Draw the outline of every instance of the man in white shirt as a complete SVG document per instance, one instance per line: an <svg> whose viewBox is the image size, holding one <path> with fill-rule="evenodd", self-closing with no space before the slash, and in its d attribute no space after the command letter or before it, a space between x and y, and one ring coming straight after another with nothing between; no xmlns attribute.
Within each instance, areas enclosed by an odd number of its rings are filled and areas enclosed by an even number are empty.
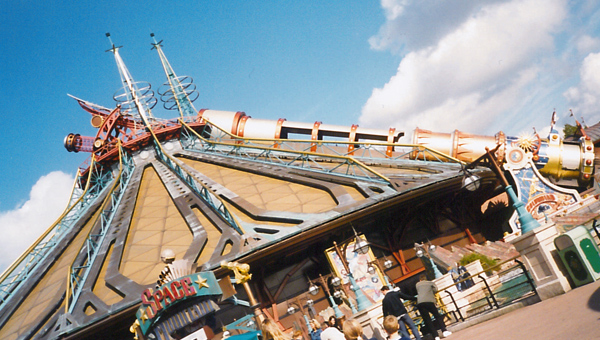
<svg viewBox="0 0 600 340"><path fill-rule="evenodd" d="M344 334L335 327L330 327L326 321L322 325L321 340L345 340Z"/></svg>

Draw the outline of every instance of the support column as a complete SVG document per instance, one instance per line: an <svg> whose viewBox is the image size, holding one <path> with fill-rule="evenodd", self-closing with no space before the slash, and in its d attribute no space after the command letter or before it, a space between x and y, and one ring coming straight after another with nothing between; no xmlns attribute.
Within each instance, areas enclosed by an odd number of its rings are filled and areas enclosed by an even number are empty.
<svg viewBox="0 0 600 340"><path fill-rule="evenodd" d="M544 300L565 293L571 289L567 279L560 270L554 257L556 250L554 244L554 240L559 234L554 223L547 223L509 241L513 244L524 260L524 264L535 282L540 299Z"/></svg>

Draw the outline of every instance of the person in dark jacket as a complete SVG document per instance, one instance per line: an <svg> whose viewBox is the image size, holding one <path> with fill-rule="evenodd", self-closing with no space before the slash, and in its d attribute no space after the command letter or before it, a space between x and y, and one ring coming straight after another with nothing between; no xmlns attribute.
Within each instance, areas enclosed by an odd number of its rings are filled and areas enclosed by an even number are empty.
<svg viewBox="0 0 600 340"><path fill-rule="evenodd" d="M408 331L406 326L410 327L411 331L417 340L421 340L420 334L404 305L402 298L409 300L415 300L415 297L402 293L400 290L396 291L391 291L388 286L384 286L380 289L385 296L382 303L383 314L384 318L389 315L393 315L398 319L398 323L400 327L400 334L404 337L410 338Z"/></svg>

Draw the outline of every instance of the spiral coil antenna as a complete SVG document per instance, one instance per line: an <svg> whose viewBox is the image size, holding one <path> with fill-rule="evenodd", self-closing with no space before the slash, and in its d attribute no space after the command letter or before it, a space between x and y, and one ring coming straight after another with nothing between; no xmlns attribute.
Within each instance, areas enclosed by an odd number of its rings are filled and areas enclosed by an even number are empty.
<svg viewBox="0 0 600 340"><path fill-rule="evenodd" d="M178 77L171 66L163 52L161 46L162 40L157 42L152 32L150 35L153 39L152 48L157 50L160 59L168 81L160 88L158 92L164 104L163 105L165 109L172 110L178 110L182 118L190 118L196 116L197 112L192 103L200 96L191 77L185 76Z"/></svg>
<svg viewBox="0 0 600 340"><path fill-rule="evenodd" d="M184 94L188 99L191 104L199 97L199 92L197 91L196 84L193 83L193 78L186 76L179 76L173 78L174 82L175 82L179 85L180 89L179 93L176 93L171 86L171 82L165 82L157 91L160 96L160 99L163 103L163 107L168 110L178 110L179 108L178 101L180 101L181 94Z"/></svg>
<svg viewBox="0 0 600 340"><path fill-rule="evenodd" d="M155 107L158 101L151 87L151 83L141 81L131 82L137 94L137 98L142 105L145 106L147 112L148 112ZM127 85L125 85L114 93L113 98L120 105L124 115L128 115L132 112L139 114L139 112L134 99Z"/></svg>
<svg viewBox="0 0 600 340"><path fill-rule="evenodd" d="M148 129L150 125L149 119L154 120L151 110L157 103L156 99L149 83L145 82L135 82L119 54L119 49L123 46L115 46L110 37L110 33L105 34L113 47L106 52L113 52L115 59L123 85L122 89L117 91L113 97L125 110L124 114L132 114L136 118L140 118Z"/></svg>

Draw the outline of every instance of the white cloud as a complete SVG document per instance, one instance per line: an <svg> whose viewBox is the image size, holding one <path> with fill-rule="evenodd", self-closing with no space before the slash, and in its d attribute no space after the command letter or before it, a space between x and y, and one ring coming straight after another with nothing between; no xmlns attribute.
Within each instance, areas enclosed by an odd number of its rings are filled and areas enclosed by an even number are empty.
<svg viewBox="0 0 600 340"><path fill-rule="evenodd" d="M41 177L31 189L29 200L20 206L13 210L0 212L0 232L2 236L0 240L0 273L5 269L17 258L46 230L50 227L65 209L70 195L74 180L73 176L59 171L55 171Z"/></svg>
<svg viewBox="0 0 600 340"><path fill-rule="evenodd" d="M402 16L405 10L405 7L410 4L410 0L381 0L381 5L385 12L388 21L392 21L397 19Z"/></svg>
<svg viewBox="0 0 600 340"><path fill-rule="evenodd" d="M398 51L405 48L412 50L431 45L447 34L452 31L469 17L486 5L493 3L503 2L507 0L484 0L474 1L452 0L431 1L407 0L381 0L381 6L385 13L387 21L380 29L378 34L368 40L373 49Z"/></svg>
<svg viewBox="0 0 600 340"><path fill-rule="evenodd" d="M576 117L584 116L587 122L594 123L600 119L600 53L591 53L583 61L580 71L580 84L565 91L564 95L572 106Z"/></svg>
<svg viewBox="0 0 600 340"><path fill-rule="evenodd" d="M587 54L591 52L596 51L600 48L600 39L587 35L583 35L577 40L576 45L578 51L583 54Z"/></svg>
<svg viewBox="0 0 600 340"><path fill-rule="evenodd" d="M408 131L417 126L435 131L446 132L456 129L475 132L487 127L499 115L516 106L522 105L530 85L540 77L540 64L545 55L554 48L553 34L566 17L566 2L562 0L545 1L541 0L515 0L507 3L491 4L481 7L433 45L408 53L400 63L397 72L383 88L374 89L371 96L363 108L360 123L366 126L390 125ZM405 8L404 16L413 15Z"/></svg>

